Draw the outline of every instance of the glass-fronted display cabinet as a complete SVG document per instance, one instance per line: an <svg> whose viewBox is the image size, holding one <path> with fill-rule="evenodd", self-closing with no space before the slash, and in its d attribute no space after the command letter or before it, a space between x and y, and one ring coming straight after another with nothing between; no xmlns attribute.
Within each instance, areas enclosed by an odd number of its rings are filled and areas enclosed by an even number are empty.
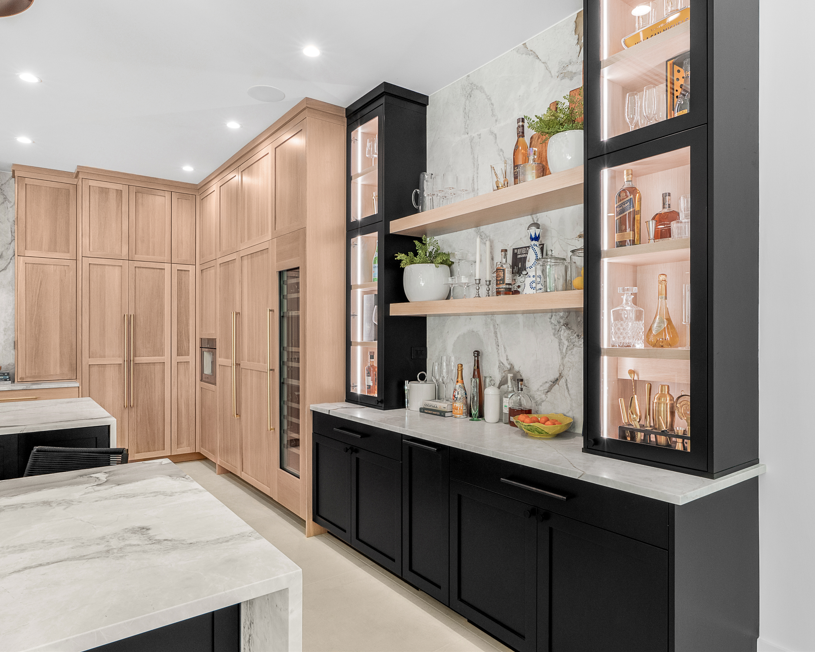
<svg viewBox="0 0 815 652"><path fill-rule="evenodd" d="M299 478L301 467L301 401L300 370L301 354L300 283L301 277L299 268L279 271L279 299L280 303L279 318L279 358L280 364L279 383L279 417L280 467Z"/></svg>

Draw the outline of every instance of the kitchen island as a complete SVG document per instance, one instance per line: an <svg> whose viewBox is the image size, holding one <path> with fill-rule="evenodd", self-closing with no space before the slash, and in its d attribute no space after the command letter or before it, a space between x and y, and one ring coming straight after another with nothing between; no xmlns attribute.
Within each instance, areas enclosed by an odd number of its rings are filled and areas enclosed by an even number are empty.
<svg viewBox="0 0 815 652"><path fill-rule="evenodd" d="M272 650L296 651L302 648L302 573L297 566L167 459L127 465L0 481L0 611L4 623L0 630L0 648L5 652L52 650L56 651L161 649L266 652ZM184 643L170 649L159 646L178 639Z"/></svg>

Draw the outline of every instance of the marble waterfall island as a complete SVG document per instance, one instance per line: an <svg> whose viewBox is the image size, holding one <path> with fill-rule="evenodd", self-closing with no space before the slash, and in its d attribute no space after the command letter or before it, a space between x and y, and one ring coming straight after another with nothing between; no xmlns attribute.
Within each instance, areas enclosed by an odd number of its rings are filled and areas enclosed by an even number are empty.
<svg viewBox="0 0 815 652"><path fill-rule="evenodd" d="M110 427L110 447L116 447L116 419L89 397L77 398L15 402L0 404L0 435L15 434L104 426Z"/></svg>
<svg viewBox="0 0 815 652"><path fill-rule="evenodd" d="M69 652L87 650L240 604L240 649L246 652L295 651L302 650L302 572L296 565L169 460L154 461L2 481L0 491L0 646L2 652L47 651Z"/></svg>

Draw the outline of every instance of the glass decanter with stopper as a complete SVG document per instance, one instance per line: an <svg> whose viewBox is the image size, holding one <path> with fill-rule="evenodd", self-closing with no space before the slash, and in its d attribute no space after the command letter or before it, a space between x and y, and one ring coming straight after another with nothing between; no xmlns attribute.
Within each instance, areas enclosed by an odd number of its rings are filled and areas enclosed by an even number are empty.
<svg viewBox="0 0 815 652"><path fill-rule="evenodd" d="M524 393L523 388L524 383L523 378L518 378L517 383L518 389L510 396L508 404L508 410L509 422L513 427L517 427L511 418L523 414L531 414L533 410L533 405L529 396Z"/></svg>
<svg viewBox="0 0 815 652"><path fill-rule="evenodd" d="M673 348L678 346L679 342L679 335L669 314L667 302L667 275L661 273L658 278L658 303L655 316L646 334L646 343L653 348Z"/></svg>
<svg viewBox="0 0 815 652"><path fill-rule="evenodd" d="M611 347L644 348L644 310L633 304L634 295L638 292L636 287L618 287L618 293L622 295L622 304L611 311Z"/></svg>

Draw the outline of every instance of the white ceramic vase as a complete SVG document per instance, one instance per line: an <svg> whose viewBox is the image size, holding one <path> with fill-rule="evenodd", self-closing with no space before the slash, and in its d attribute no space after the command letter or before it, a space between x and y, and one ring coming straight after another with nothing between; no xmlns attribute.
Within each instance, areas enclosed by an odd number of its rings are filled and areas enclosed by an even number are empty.
<svg viewBox="0 0 815 652"><path fill-rule="evenodd" d="M584 161L584 130L571 130L556 134L549 139L547 145L547 157L550 170L554 174L582 165Z"/></svg>
<svg viewBox="0 0 815 652"><path fill-rule="evenodd" d="M450 276L450 269L447 265L421 264L414 264L404 268L403 283L405 293L409 301L434 301L447 299L449 288L446 283Z"/></svg>

